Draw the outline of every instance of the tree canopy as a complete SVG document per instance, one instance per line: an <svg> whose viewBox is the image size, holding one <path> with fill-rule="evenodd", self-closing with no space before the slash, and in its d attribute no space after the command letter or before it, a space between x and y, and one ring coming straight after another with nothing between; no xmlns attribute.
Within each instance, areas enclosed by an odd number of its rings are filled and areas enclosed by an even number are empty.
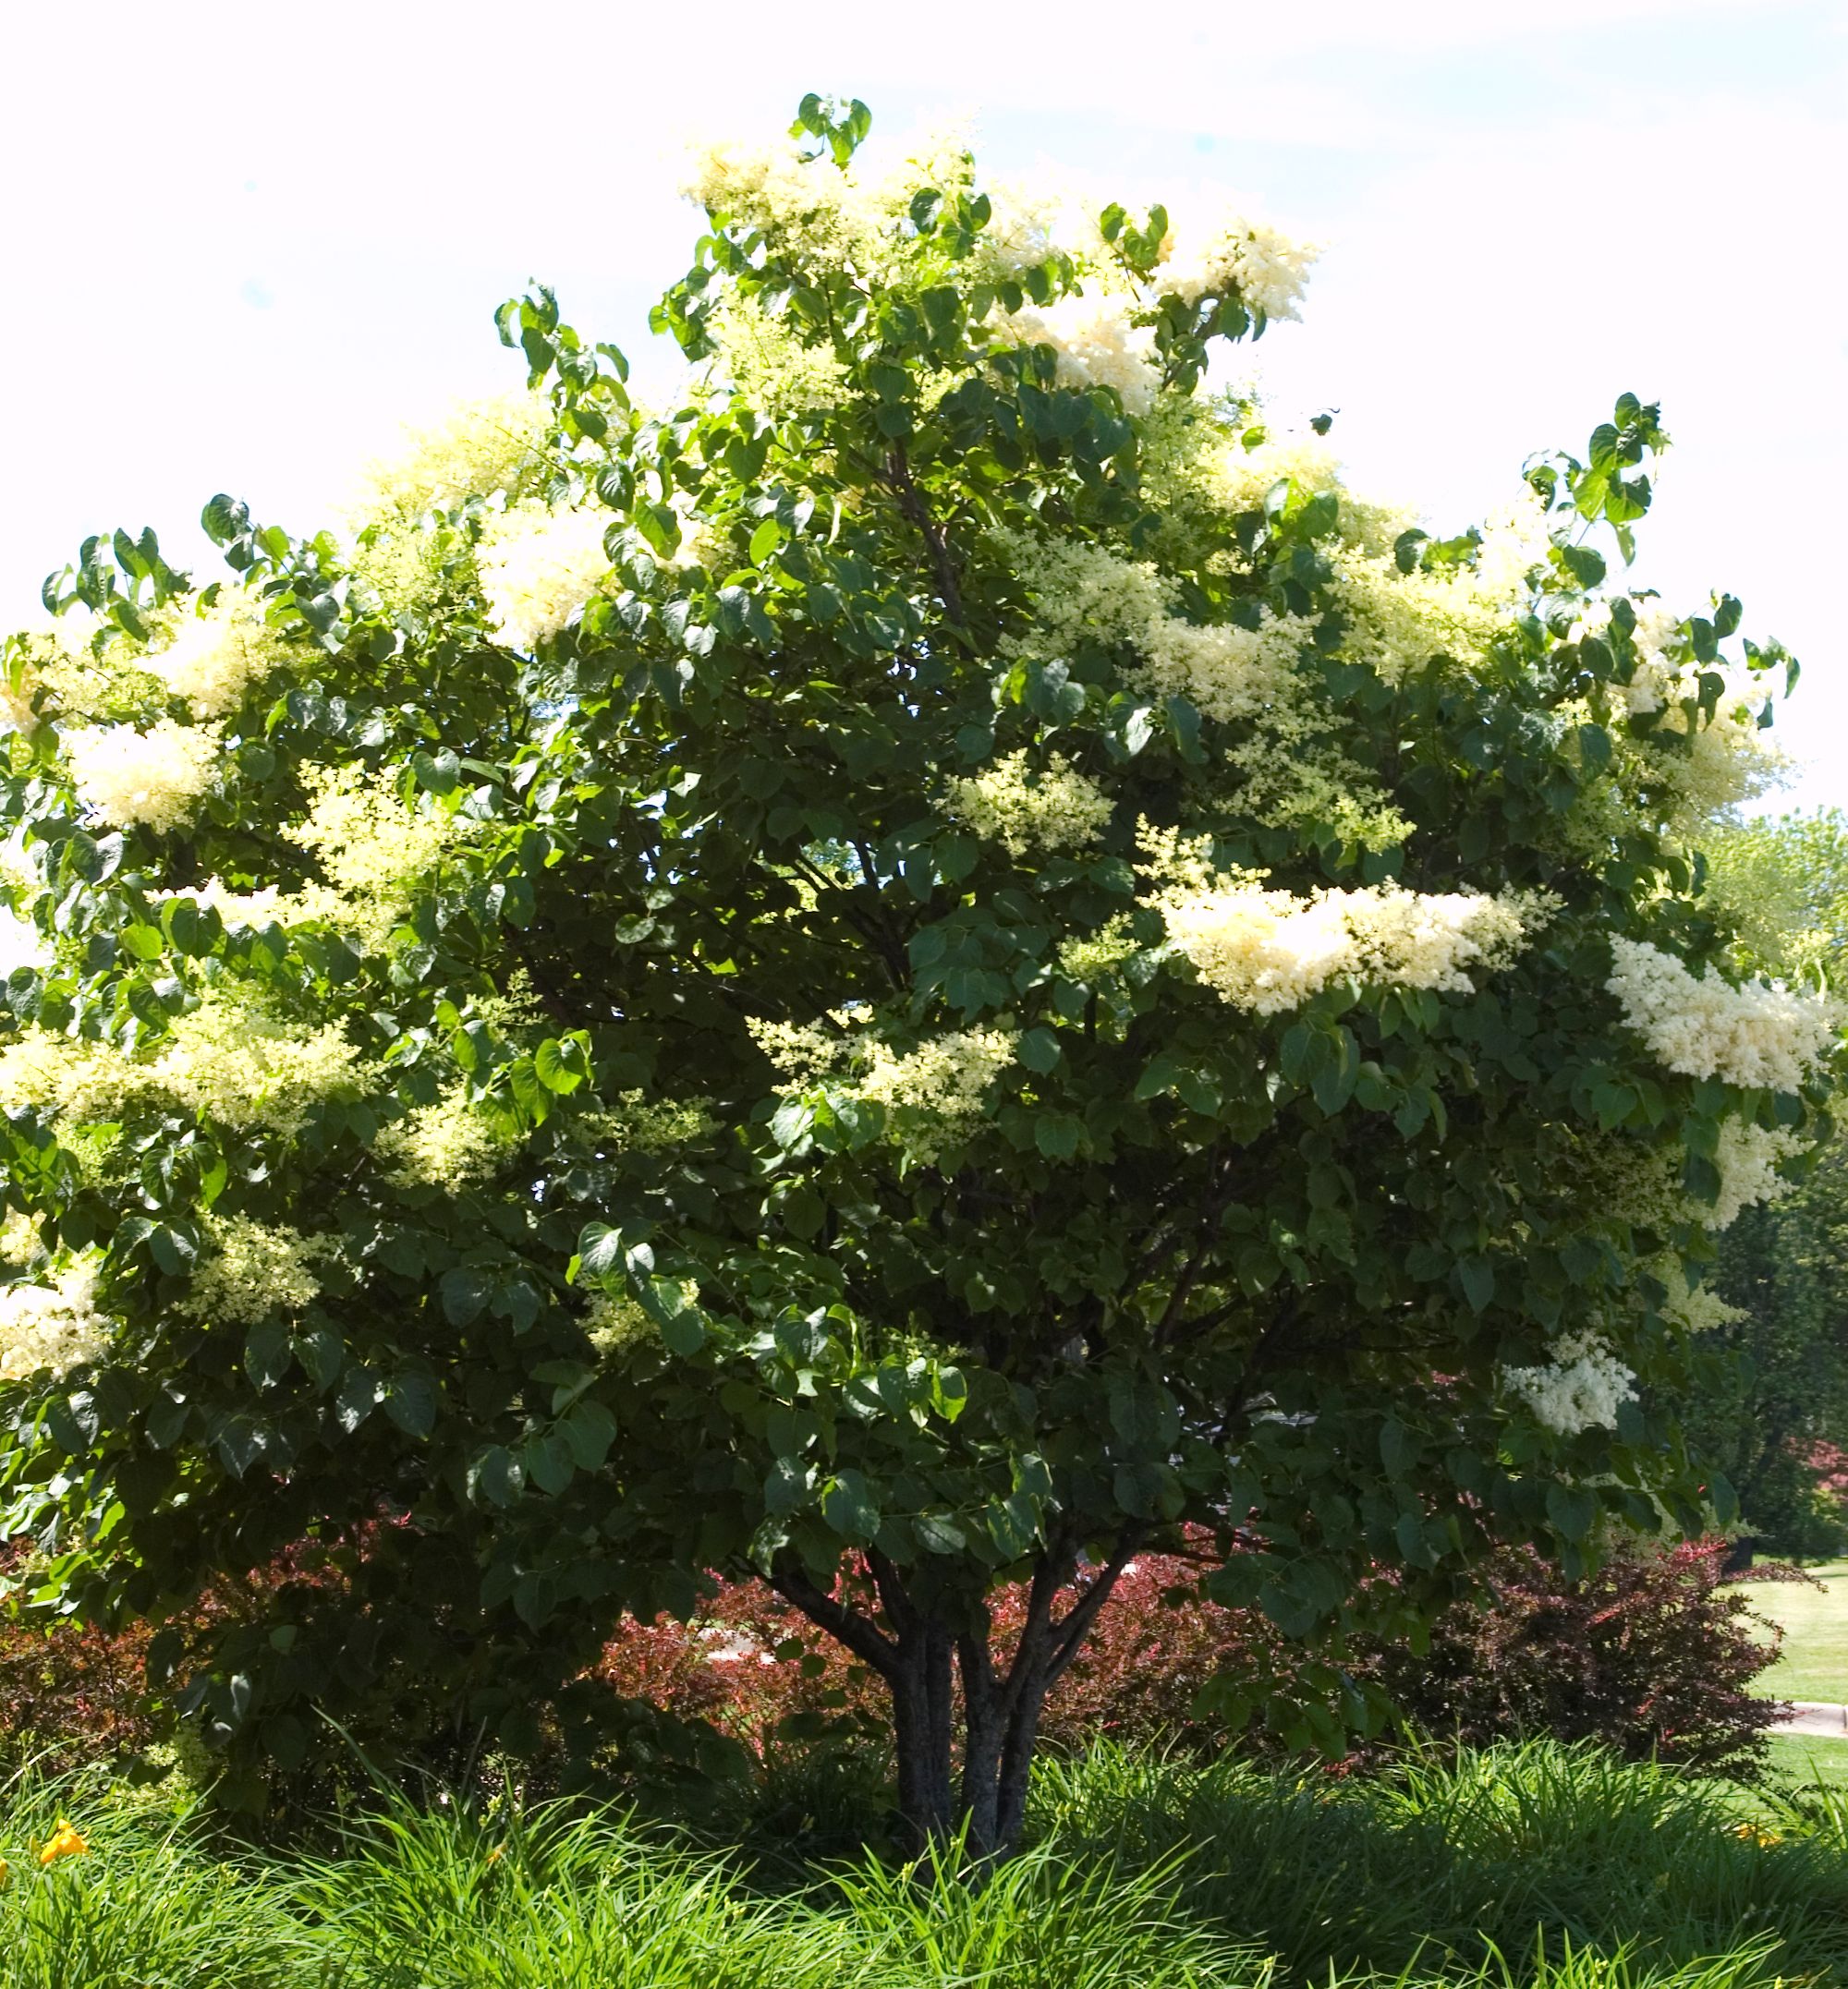
<svg viewBox="0 0 1848 1989"><path fill-rule="evenodd" d="M954 138L870 164L865 107L807 100L788 141L704 153L692 184L707 232L654 315L691 368L670 406L636 406L619 351L583 340L541 287L499 312L528 383L373 475L347 530L298 539L221 495L203 513L225 572L176 573L150 534L98 536L45 591L58 628L8 640L7 891L41 952L9 977L1 1074L11 1283L0 1298L0 1481L43 1606L161 1616L213 1578L296 1557L263 1612L183 1655L207 1734L296 1765L316 1705L342 1714L418 1688L514 1745L618 1610L695 1609L703 1571L756 1568L891 1684L906 1813L1000 1843L1016 1828L1040 1699L1137 1549L1199 1528L1222 1549L1208 1586L1299 1633L1339 1628L1365 1566L1398 1566L1408 1619L1505 1536L1579 1559L1607 1518L1651 1530L1700 1520L1699 1480L1659 1399L1685 1368L1716 1229L1775 1188L1824 1123L1836 1020L1824 998L1728 972L1732 927L1700 893L1702 825L1759 782L1781 651L1743 641L1730 596L1684 616L1613 581L1649 500L1659 411L1626 394L1583 455L1537 459L1502 517L1448 540L1344 488L1321 433L1273 436L1255 403L1208 389L1210 353L1295 317L1313 251L1241 216L1190 225L989 184ZM1016 1644L991 1649L985 1597L1004 1580L1032 1584ZM1272 1709L1307 1738L1338 1730L1341 1675L1329 1702ZM953 1680L961 1680L963 1788L951 1790Z"/></svg>

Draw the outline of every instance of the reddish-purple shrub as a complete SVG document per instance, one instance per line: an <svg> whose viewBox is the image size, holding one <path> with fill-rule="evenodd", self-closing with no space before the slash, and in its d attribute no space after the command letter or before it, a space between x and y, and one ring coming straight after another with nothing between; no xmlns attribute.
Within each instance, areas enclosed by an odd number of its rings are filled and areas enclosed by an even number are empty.
<svg viewBox="0 0 1848 1989"><path fill-rule="evenodd" d="M1591 1578L1569 1583L1530 1549L1507 1549L1491 1563L1487 1606L1458 1604L1440 1618L1426 1654L1391 1646L1367 1654L1365 1668L1390 1693L1411 1723L1433 1733L1477 1743L1507 1735L1541 1734L1599 1740L1632 1759L1651 1754L1708 1772L1748 1772L1763 1761L1765 1737L1781 1709L1750 1690L1775 1654L1776 1633L1727 1583L1725 1542L1709 1539L1660 1551L1621 1549ZM1759 1570L1755 1579L1804 1579L1790 1569Z"/></svg>
<svg viewBox="0 0 1848 1989"><path fill-rule="evenodd" d="M1233 1696L1203 1688L1270 1676L1302 1704L1324 1698L1338 1675L1389 1694L1410 1727L1474 1743L1526 1733L1599 1739L1631 1757L1651 1753L1706 1771L1747 1772L1760 1760L1776 1707L1749 1691L1772 1654L1748 1605L1722 1582L1723 1542L1698 1542L1665 1551L1623 1550L1594 1577L1570 1583L1529 1549L1506 1550L1488 1563L1481 1599L1454 1605L1435 1622L1428 1650L1362 1638L1338 1663L1289 1643L1258 1611L1221 1607L1199 1594L1199 1566L1184 1556L1146 1554L1130 1564L1086 1648L1047 1701L1042 1731L1050 1746L1074 1750L1100 1736L1210 1750L1264 1741L1216 1711ZM883 1733L884 1687L762 1583L718 1583L694 1623L625 1621L580 1684L713 1729L761 1760L780 1747L831 1732ZM134 1753L159 1731L144 1690L145 1629L112 1637L63 1625L47 1631L0 1623L0 1740L48 1751L59 1764ZM998 1651L1004 1655L1026 1598L1005 1593L994 1600ZM326 1578L291 1564L271 1571L268 1585Z"/></svg>

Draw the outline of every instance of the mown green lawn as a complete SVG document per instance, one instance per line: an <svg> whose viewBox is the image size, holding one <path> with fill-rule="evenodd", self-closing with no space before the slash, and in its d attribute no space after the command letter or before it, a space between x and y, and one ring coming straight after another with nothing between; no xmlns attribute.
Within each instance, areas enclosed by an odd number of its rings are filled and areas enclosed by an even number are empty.
<svg viewBox="0 0 1848 1989"><path fill-rule="evenodd" d="M1770 1737L1770 1765L1773 1775L1783 1783L1794 1786L1820 1786L1848 1793L1848 1740L1838 1740L1809 1736L1781 1734Z"/></svg>
<svg viewBox="0 0 1848 1989"><path fill-rule="evenodd" d="M1805 1570L1823 1585L1752 1583L1741 1586L1756 1611L1784 1628L1785 1636L1781 1656L1759 1679L1757 1689L1768 1695L1786 1699L1848 1704L1848 1560L1836 1560Z"/></svg>

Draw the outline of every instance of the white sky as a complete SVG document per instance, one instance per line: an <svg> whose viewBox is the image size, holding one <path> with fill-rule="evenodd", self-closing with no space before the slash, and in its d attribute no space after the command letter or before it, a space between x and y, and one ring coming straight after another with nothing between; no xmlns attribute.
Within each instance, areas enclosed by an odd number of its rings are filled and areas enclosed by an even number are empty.
<svg viewBox="0 0 1848 1989"><path fill-rule="evenodd" d="M68 8L0 8L0 276L1 622L31 620L40 581L89 530L153 523L171 553L197 557L199 505L221 488L297 531L320 525L356 460L390 445L396 420L518 378L492 334L492 309L533 275L553 283L579 330L623 344L645 380L665 370L644 327L650 299L684 267L697 228L674 194L680 145L695 130L774 131L807 89L862 96L888 135L946 112L973 112L991 168L1075 167L1088 185L1172 204L1227 188L1281 223L1330 243L1302 326L1275 327L1258 352L1281 407L1340 409L1334 431L1358 485L1416 502L1446 530L1505 499L1527 452L1582 441L1621 390L1660 399L1675 443L1638 572L1685 608L1723 586L1745 599L1747 630L1785 640L1807 671L1782 735L1807 765L1789 801L1848 803L1848 710L1833 473L1848 453L1848 273L1838 216L1848 173L1848 6L1841 0L1320 1L1314 8L1241 0L915 10L815 0L800 9L716 0L682 11L604 0L487 7L476 0L324 0L316 8L92 4Z"/></svg>

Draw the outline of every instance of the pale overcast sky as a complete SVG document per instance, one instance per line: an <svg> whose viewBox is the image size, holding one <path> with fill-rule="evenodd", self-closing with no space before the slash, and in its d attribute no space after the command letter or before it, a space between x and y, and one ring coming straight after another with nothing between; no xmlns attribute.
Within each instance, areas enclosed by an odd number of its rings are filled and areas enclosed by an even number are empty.
<svg viewBox="0 0 1848 1989"><path fill-rule="evenodd" d="M1277 326L1258 351L1280 407L1340 410L1333 434L1358 485L1416 503L1447 530L1506 498L1529 451L1582 440L1621 390L1660 399L1675 442L1638 572L1686 609L1720 586L1745 599L1747 629L1786 641L1807 670L1783 735L1808 764L1790 800L1848 803L1848 698L1834 476L1848 452L1848 270L1838 215L1848 177L1848 6L1840 0L1511 0L1206 4L911 10L815 0L797 9L711 0L690 9L556 0L541 9L413 0L229 9L195 1L28 9L16 0L1 19L0 427L9 469L0 499L0 623L31 619L40 580L89 530L149 523L190 557L200 503L221 488L298 531L320 524L356 460L389 445L396 420L518 377L492 332L492 307L533 275L553 283L578 329L625 345L645 378L664 376L644 324L650 297L685 266L696 219L675 197L679 147L692 131L780 129L806 89L861 95L888 134L946 113L973 113L984 159L1003 173L1062 165L1136 200L1235 192L1255 211L1329 244L1302 326Z"/></svg>

